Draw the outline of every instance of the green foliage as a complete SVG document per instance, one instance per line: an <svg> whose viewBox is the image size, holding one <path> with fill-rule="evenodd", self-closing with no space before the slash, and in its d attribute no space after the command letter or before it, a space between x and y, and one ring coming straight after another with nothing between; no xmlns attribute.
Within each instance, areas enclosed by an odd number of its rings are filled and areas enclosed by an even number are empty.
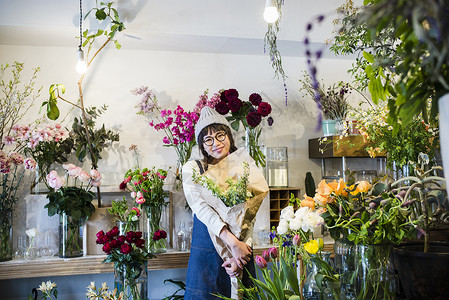
<svg viewBox="0 0 449 300"><path fill-rule="evenodd" d="M268 24L268 28L264 38L264 50L268 46L268 51L270 58L272 68L275 70L275 77L279 78L280 75L284 81L287 77L283 69L281 55L277 47L277 35L280 30L280 24L282 16L282 9L283 1L279 0L274 0L279 14L278 20L272 24Z"/></svg>
<svg viewBox="0 0 449 300"><path fill-rule="evenodd" d="M134 223L138 221L138 213L136 210L132 209L129 208L128 203L125 196L124 196L122 200L113 200L111 203L111 208L107 209L109 213L113 216L116 221L123 222ZM132 224L131 227L135 229L137 224Z"/></svg>
<svg viewBox="0 0 449 300"><path fill-rule="evenodd" d="M216 181L210 178L205 175L199 175L195 169L193 173L193 179L195 183L199 184L208 189L212 192L212 194L219 198L227 207L231 207L244 202L248 199L254 197L253 191L248 190L249 165L246 161L242 163L243 171L242 175L237 181L229 177L225 182L229 185L225 188L218 185Z"/></svg>
<svg viewBox="0 0 449 300"><path fill-rule="evenodd" d="M182 300L184 299L184 295L177 295L177 293L181 291L185 291L185 287L186 287L185 283L183 281L179 281L171 279L168 279L164 280L164 284L166 284L166 282L169 282L176 285L178 288L173 294L162 299L163 300Z"/></svg>
<svg viewBox="0 0 449 300"><path fill-rule="evenodd" d="M44 208L48 209L48 215L51 216L64 213L64 212L75 220L86 219L91 216L95 209L94 205L92 203L93 197L94 199L94 194L79 187L61 187L58 191L52 192L47 195L47 199L49 199L49 203L44 206Z"/></svg>
<svg viewBox="0 0 449 300"><path fill-rule="evenodd" d="M358 53L363 50L371 55L357 59L351 72L357 74L362 86L367 86L375 103L382 99L387 99L389 104L389 121L401 120L403 125L411 123L414 117L422 113L427 123L426 102L427 98L433 100L431 115L435 116L437 112L437 101L441 96L449 91L449 27L447 21L449 17L449 13L446 9L449 5L449 0L431 0L427 1L413 0L409 1L395 0L366 0L360 11L350 11L343 19L343 28L335 38L336 43L330 48L338 54ZM394 122L393 126L400 127L398 123Z"/></svg>
<svg viewBox="0 0 449 300"><path fill-rule="evenodd" d="M107 106L105 105L100 108L93 107L89 108L86 108L87 127L84 123L82 117L74 119L72 126L72 138L74 142L74 147L76 155L79 161L82 162L86 156L89 150L89 142L86 133L86 126L88 129L91 144L91 154L92 166L95 170L98 166L98 161L102 159L101 152L108 147L110 143L119 141L119 134L111 130L106 130L104 124L98 129L95 128L97 118L107 110Z"/></svg>

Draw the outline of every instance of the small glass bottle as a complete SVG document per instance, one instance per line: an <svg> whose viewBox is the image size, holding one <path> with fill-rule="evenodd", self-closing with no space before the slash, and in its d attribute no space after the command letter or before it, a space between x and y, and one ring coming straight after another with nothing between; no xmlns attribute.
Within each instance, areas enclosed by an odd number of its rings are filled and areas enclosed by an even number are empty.
<svg viewBox="0 0 449 300"><path fill-rule="evenodd" d="M178 229L177 236L177 246L179 251L188 251L187 238L187 234L185 226L185 223L182 221L180 224L179 231Z"/></svg>

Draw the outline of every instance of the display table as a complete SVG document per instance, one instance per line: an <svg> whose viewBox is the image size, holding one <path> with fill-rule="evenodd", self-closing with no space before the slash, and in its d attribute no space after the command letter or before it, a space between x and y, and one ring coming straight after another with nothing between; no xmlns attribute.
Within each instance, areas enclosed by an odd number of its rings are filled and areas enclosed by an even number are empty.
<svg viewBox="0 0 449 300"><path fill-rule="evenodd" d="M41 277L56 276L64 276L90 274L109 273L113 273L113 263L102 264L107 255L89 255L84 257L64 259L58 257L46 258L42 258L35 260L13 260L4 262L0 262L0 280ZM148 260L148 270L153 270L176 269L186 268L188 263L190 252L168 251L166 253L158 254L156 258ZM332 251L333 247L333 240L326 236L325 241L324 250L328 251ZM256 246L254 250L254 255L261 255L263 251L269 249L272 245L268 246Z"/></svg>

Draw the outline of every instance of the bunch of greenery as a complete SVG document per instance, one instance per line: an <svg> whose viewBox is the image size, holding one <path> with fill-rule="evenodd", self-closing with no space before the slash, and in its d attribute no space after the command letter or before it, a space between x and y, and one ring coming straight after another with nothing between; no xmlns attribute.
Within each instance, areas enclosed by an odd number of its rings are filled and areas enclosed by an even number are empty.
<svg viewBox="0 0 449 300"><path fill-rule="evenodd" d="M351 88L348 83L340 82L331 85L326 89L323 84L319 86L319 92L321 96L320 100L324 119L333 120L345 120L350 108L347 98L351 92ZM316 92L313 86L311 79L307 73L303 71L303 79L299 79L301 86L300 91L302 91L313 99L315 99L315 94Z"/></svg>
<svg viewBox="0 0 449 300"><path fill-rule="evenodd" d="M389 122L400 119L403 125L410 124L414 117L422 113L425 122L428 123L426 107L428 98L433 100L431 116L435 116L438 108L437 102L440 97L449 91L449 28L448 24L449 14L446 8L449 4L449 0L431 0L427 1L413 0L409 1L393 0L365 0L364 5L360 9L348 10L343 19L343 27L335 38L335 44L330 48L338 54L361 54L354 64L352 72L356 74L361 86L367 86L376 105L379 100L387 100L389 108ZM401 126L396 123L392 126Z"/></svg>
<svg viewBox="0 0 449 300"><path fill-rule="evenodd" d="M216 181L210 178L205 175L200 175L194 170L193 174L193 178L194 182L203 186L211 191L213 195L219 198L227 207L231 207L244 202L248 199L254 197L253 192L248 189L249 165L247 162L243 162L242 165L244 171L239 179L237 180L229 178L225 182L229 185L226 187L222 187L218 185Z"/></svg>
<svg viewBox="0 0 449 300"><path fill-rule="evenodd" d="M135 207L129 209L128 202L124 196L123 199L119 200L112 201L111 208L107 209L109 213L113 216L116 221L121 222L126 224L125 231L136 230L137 226L138 217L140 216L140 210Z"/></svg>
<svg viewBox="0 0 449 300"><path fill-rule="evenodd" d="M425 122L422 114L414 117L409 123L401 125L399 122L388 123L388 116L390 109L386 101L380 101L377 106L373 106L368 109L356 109L351 114L352 118L357 121L356 127L364 137L367 143L366 149L372 158L383 153L388 153L387 167L393 169L393 163L399 168L408 164L418 165L420 156L427 155L430 161L433 162L435 156L435 152L439 147L440 142L439 137L438 119L428 117L428 123ZM431 111L432 100L428 100L427 104L427 112Z"/></svg>
<svg viewBox="0 0 449 300"><path fill-rule="evenodd" d="M101 152L108 147L110 143L119 141L119 134L111 130L106 130L104 124L99 129L95 128L97 118L107 110L107 106L105 105L99 108L93 107L86 108L86 119L89 135L92 143L91 164L94 169L98 168L98 161L102 159ZM73 139L75 153L79 161L82 162L89 151L89 141L86 132L84 122L82 117L74 119L72 126L71 138Z"/></svg>

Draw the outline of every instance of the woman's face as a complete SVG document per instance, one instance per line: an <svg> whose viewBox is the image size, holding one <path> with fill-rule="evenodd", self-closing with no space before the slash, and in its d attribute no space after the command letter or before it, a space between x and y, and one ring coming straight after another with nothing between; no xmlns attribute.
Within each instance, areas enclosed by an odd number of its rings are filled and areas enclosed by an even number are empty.
<svg viewBox="0 0 449 300"><path fill-rule="evenodd" d="M230 141L225 131L212 131L210 130L207 135L203 139L203 147L207 154L213 158L213 164L217 163L227 156L230 150Z"/></svg>

